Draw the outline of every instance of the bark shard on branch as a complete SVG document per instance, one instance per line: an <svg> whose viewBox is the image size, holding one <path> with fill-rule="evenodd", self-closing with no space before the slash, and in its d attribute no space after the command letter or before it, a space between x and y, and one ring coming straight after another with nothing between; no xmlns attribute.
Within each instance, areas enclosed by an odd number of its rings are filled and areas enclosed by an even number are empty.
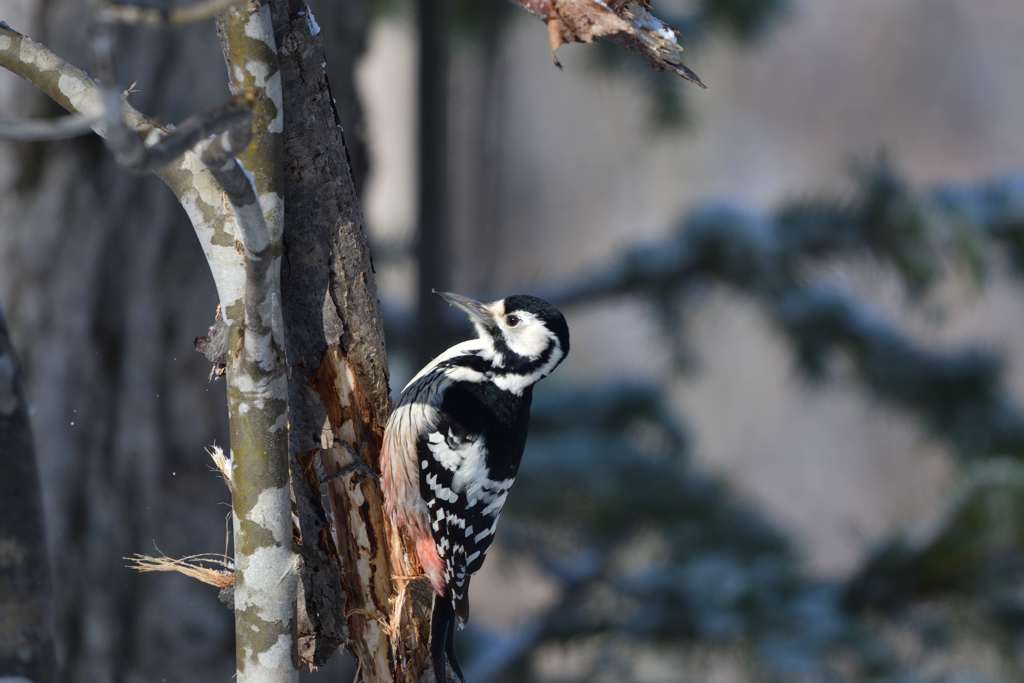
<svg viewBox="0 0 1024 683"><path fill-rule="evenodd" d="M649 11L649 3L642 0L511 0L547 23L550 47L553 53L563 44L575 42L590 43L597 39L610 40L642 54L654 69L671 71L703 88L707 87L697 74L685 65L679 32L664 22Z"/></svg>

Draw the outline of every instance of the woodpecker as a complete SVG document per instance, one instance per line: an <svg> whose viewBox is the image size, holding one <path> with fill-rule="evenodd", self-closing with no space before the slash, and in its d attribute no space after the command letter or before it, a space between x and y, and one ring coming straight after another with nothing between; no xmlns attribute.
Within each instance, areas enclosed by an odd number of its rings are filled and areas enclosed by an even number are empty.
<svg viewBox="0 0 1024 683"><path fill-rule="evenodd" d="M413 541L417 557L435 593L431 627L431 654L437 683L445 683L448 661L460 680L464 679L454 651L454 626L463 627L469 618L468 588L471 575L480 569L494 537L499 517L516 476L526 443L533 386L556 369L569 352L569 330L564 316L550 303L532 296L515 295L487 304L449 292L434 292L469 315L478 337L452 346L427 364L405 387L385 429L382 453L382 482L386 515Z"/></svg>

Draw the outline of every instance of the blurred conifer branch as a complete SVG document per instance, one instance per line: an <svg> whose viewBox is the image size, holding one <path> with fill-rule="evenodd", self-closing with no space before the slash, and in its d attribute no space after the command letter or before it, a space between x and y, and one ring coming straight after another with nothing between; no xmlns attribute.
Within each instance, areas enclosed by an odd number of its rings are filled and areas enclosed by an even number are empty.
<svg viewBox="0 0 1024 683"><path fill-rule="evenodd" d="M1024 456L1024 414L1007 393L1002 382L1002 362L987 350L939 351L928 349L839 288L815 281L814 268L835 260L868 257L895 270L912 298L923 297L953 263L979 280L986 274L995 247L1001 246L1017 268L1024 262L1024 181L1016 177L990 181L971 187L941 187L928 192L913 192L885 162L861 171L857 193L847 201L814 200L791 203L770 214L755 214L725 205L708 206L689 212L667 238L630 248L623 256L561 287L551 287L545 295L563 305L588 305L611 297L632 296L668 303L669 311L689 301L688 296L709 284L724 285L753 299L790 342L802 368L815 378L825 374L832 351L844 351L859 382L874 394L916 414L935 433L947 439L964 457L1009 453ZM671 327L679 321L672 315L664 321ZM678 330L668 329L670 338L678 338Z"/></svg>

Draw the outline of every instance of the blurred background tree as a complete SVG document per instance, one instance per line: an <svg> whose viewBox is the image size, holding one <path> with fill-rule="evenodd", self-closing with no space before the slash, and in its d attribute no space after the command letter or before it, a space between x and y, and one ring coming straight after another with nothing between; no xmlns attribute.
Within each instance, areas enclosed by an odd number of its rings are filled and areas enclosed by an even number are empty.
<svg viewBox="0 0 1024 683"><path fill-rule="evenodd" d="M553 69L542 24L505 2L321 2L312 3L327 40L332 83L365 195L385 300L396 390L424 359L469 330L424 293L432 285L483 297L525 290L557 300L571 319L574 353L564 373L539 388L529 452L493 557L476 581L467 673L471 681L1004 681L1020 679L1023 413L1018 279L1024 245L1024 178L1011 174L1024 156L1018 129L1024 101L1008 84L1020 66L1024 10L1013 0L975 6L954 0L935 2L657 2L660 13L682 27L707 93L613 52L564 46ZM68 144L7 144L0 158L0 292L31 398L53 563L60 660L72 681L223 680L233 670L230 615L207 589L183 579L128 575L119 558L154 545L171 556L224 547L223 488L205 465L203 445L226 442L221 384L202 384L208 369L190 342L206 328L215 297L183 215L154 180L123 175L92 138ZM211 26L181 32L144 32L124 38L141 106L170 120L219 102L224 75L194 69L219 60ZM72 59L86 62L81 2L12 0L5 15ZM42 98L7 76L0 78L3 116L51 114ZM144 223L150 236L141 259L125 259L124 246ZM341 659L319 677L352 675Z"/></svg>

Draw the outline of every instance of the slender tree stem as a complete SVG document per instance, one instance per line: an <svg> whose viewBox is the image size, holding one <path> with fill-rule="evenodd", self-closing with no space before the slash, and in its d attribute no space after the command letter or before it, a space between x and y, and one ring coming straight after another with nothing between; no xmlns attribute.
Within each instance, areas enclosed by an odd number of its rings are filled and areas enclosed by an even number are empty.
<svg viewBox="0 0 1024 683"><path fill-rule="evenodd" d="M15 357L3 316L0 310L0 680L29 680L35 683L50 683L57 680L53 636L50 571L45 534L40 485L28 412Z"/></svg>
<svg viewBox="0 0 1024 683"><path fill-rule="evenodd" d="M418 132L418 215L416 236L418 337L417 360L424 364L443 346L445 308L439 298L431 294L434 289L449 290L453 260L448 237L448 150L447 137L448 115L448 0L417 0L418 51L418 76L419 127Z"/></svg>
<svg viewBox="0 0 1024 683"><path fill-rule="evenodd" d="M232 140L229 131L204 151L204 159L230 200L240 229L236 236L245 253L245 286L240 317L245 324L231 326L227 366L229 416L232 446L233 509L236 565L235 604L237 680L243 683L297 681L295 638L298 564L293 548L288 456L288 394L280 288L281 243L284 217L282 177L283 116L280 72L269 3L263 2L252 8L233 7L217 19L232 93L249 98L253 104L252 139Z"/></svg>

